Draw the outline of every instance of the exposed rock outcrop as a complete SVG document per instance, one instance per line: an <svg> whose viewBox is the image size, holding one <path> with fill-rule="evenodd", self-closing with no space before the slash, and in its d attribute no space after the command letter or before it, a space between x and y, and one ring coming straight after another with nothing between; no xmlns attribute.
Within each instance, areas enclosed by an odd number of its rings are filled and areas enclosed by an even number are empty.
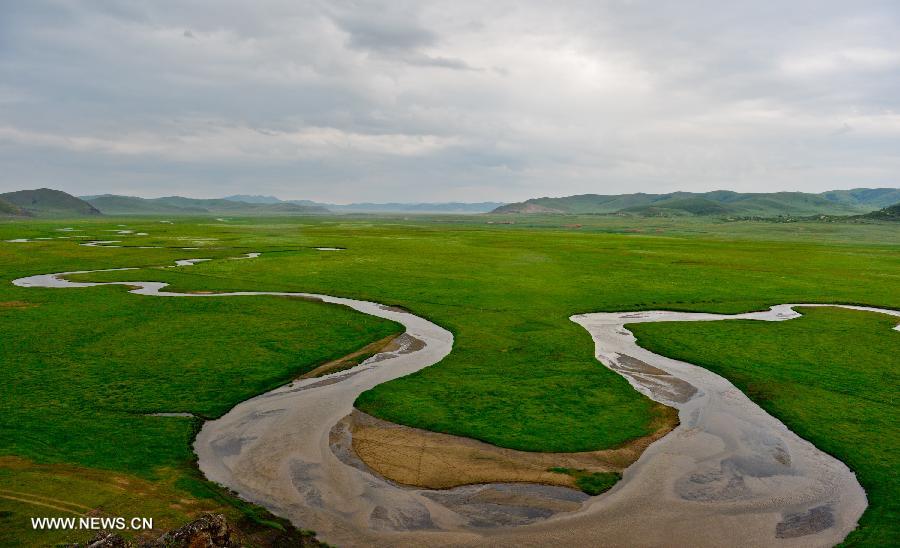
<svg viewBox="0 0 900 548"><path fill-rule="evenodd" d="M89 541L83 544L79 543L69 544L65 548L238 548L246 545L279 548L316 547L325 546L316 539L315 532L297 529L288 525L283 529L265 528L250 533L238 529L229 524L225 516L221 514L208 513L189 523L166 533L153 540L134 541L127 539L116 533L107 531L100 531Z"/></svg>
<svg viewBox="0 0 900 548"><path fill-rule="evenodd" d="M238 546L232 540L232 531L224 515L220 514L205 514L196 520L180 528L169 531L149 546L157 547L214 548Z"/></svg>
<svg viewBox="0 0 900 548"><path fill-rule="evenodd" d="M155 540L136 543L123 537L119 534L107 531L100 531L89 541L83 545L78 543L68 545L68 548L232 548L240 545L232 540L234 535L224 515L220 514L204 514L199 518L179 528L169 531Z"/></svg>

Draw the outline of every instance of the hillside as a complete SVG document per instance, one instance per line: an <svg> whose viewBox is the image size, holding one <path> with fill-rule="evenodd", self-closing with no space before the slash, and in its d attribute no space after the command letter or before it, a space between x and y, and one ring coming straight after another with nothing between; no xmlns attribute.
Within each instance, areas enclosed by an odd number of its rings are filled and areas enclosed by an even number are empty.
<svg viewBox="0 0 900 548"><path fill-rule="evenodd" d="M679 192L664 194L649 194L641 193L618 195L603 195L589 194L555 198L536 198L499 207L492 213L557 213L580 214L614 214L649 216L751 216L755 217L796 216L824 214L833 215L846 215L866 213L884 207L883 202L895 196L900 201L900 189L855 189L847 191L831 191L819 194L795 192L755 193L740 193L729 191L715 191L703 193Z"/></svg>
<svg viewBox="0 0 900 548"><path fill-rule="evenodd" d="M863 218L880 220L900 222L900 202L891 206L886 207L880 210L869 213L861 216Z"/></svg>
<svg viewBox="0 0 900 548"><path fill-rule="evenodd" d="M3 199L0 199L0 217L15 217L28 216L28 213L20 207L13 204Z"/></svg>
<svg viewBox="0 0 900 548"><path fill-rule="evenodd" d="M202 199L186 198L178 196L172 196L148 200L156 203L188 209L204 209L210 213L227 214L293 214L328 213L328 209L315 205L304 205L282 202L273 204L263 203L250 203L221 199Z"/></svg>
<svg viewBox="0 0 900 548"><path fill-rule="evenodd" d="M83 197L86 201L107 214L116 215L128 215L145 214L149 215L160 214L204 214L208 211L200 207L191 210L156 202L151 200L135 197L112 195Z"/></svg>
<svg viewBox="0 0 900 548"><path fill-rule="evenodd" d="M316 214L327 213L328 210L320 206L311 206L288 203L250 203L225 199L198 199L175 196L151 199L137 197L113 195L85 196L84 199L108 215L113 215L267 215Z"/></svg>
<svg viewBox="0 0 900 548"><path fill-rule="evenodd" d="M85 201L62 191L45 188L30 190L23 190L0 194L0 198L11 204L20 208L29 214L41 217L76 217L101 215L101 211L92 205Z"/></svg>
<svg viewBox="0 0 900 548"><path fill-rule="evenodd" d="M648 216L707 215L726 215L733 212L732 208L709 199L697 197L682 198L678 197L656 201L649 205L634 206L622 209L618 213L630 213Z"/></svg>
<svg viewBox="0 0 900 548"><path fill-rule="evenodd" d="M896 188L880 188L874 189L859 188L848 190L839 190L824 192L820 195L831 201L851 205L871 207L872 209L885 208L900 203L900 189Z"/></svg>

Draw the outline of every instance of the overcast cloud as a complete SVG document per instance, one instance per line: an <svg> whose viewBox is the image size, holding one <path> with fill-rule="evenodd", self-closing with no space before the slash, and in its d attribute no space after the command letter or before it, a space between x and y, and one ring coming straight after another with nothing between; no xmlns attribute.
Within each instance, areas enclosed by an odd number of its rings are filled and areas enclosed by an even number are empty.
<svg viewBox="0 0 900 548"><path fill-rule="evenodd" d="M327 201L511 201L546 195L728 189L744 191L805 190L900 185L900 2L800 1L494 1L124 1L58 2L0 0L0 191L47 186L78 194L111 193L151 196L178 194L199 197L254 193Z"/></svg>

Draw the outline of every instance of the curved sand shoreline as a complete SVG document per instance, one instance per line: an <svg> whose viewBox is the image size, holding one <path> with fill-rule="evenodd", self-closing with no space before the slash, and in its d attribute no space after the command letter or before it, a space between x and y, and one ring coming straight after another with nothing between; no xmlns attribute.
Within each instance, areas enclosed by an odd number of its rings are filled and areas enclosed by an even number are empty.
<svg viewBox="0 0 900 548"><path fill-rule="evenodd" d="M404 324L410 344L396 351L379 354L354 369L317 378L301 380L243 402L218 420L206 422L194 443L201 470L211 479L303 527L316 529L324 540L343 545L429 545L466 544L523 545L552 543L622 545L834 545L853 529L867 502L855 476L842 463L816 449L759 408L724 379L701 368L659 356L637 346L624 324L646 321L709 321L736 318L779 321L799 316L786 304L767 311L733 316L663 312L588 314L571 317L594 336L599 361L623 375L643 394L679 409L682 425L655 443L626 471L623 480L606 495L589 499L564 489L535 486L484 485L437 491L400 487L375 476L344 450L348 433L334 428L352 409L353 402L363 390L434 364L449 353L454 337L446 330L422 318L375 303L307 293L251 292L192 294L162 291L168 284L157 282L77 283L62 278L72 272L20 278L12 283L24 287L78 288L105 285L128 285L135 294L169 297L212 297L268 295L309 298L341 305ZM849 306L845 307L900 316L898 311Z"/></svg>

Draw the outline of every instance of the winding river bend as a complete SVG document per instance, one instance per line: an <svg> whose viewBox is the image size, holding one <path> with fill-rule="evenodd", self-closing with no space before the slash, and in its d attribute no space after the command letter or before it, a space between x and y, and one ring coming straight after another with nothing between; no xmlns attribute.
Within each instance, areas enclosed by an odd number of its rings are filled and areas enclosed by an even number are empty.
<svg viewBox="0 0 900 548"><path fill-rule="evenodd" d="M269 295L321 300L401 323L406 329L398 349L378 354L351 370L311 379L300 380L239 404L221 418L205 423L194 444L204 475L301 526L316 530L324 541L342 545L543 545L668 546L672 545L829 546L840 542L855 526L866 505L865 493L848 467L801 439L753 403L725 379L696 366L657 355L639 347L624 324L654 321L713 321L731 319L782 321L799 316L792 307L822 305L778 305L767 311L735 315L652 312L587 314L571 317L593 335L598 361L626 377L638 391L679 410L680 426L650 446L610 492L595 498L563 488L518 484L485 484L440 491L403 487L372 474L349 450L349 431L343 426L357 396L367 389L437 363L452 350L452 333L414 314L376 303L309 293L277 292L182 293L167 291L163 282L71 283L65 276L99 271L82 271L32 276L12 281L20 287L83 288L105 285L127 285L133 294L162 297L222 298L232 296ZM844 306L850 308L900 316L900 311Z"/></svg>

